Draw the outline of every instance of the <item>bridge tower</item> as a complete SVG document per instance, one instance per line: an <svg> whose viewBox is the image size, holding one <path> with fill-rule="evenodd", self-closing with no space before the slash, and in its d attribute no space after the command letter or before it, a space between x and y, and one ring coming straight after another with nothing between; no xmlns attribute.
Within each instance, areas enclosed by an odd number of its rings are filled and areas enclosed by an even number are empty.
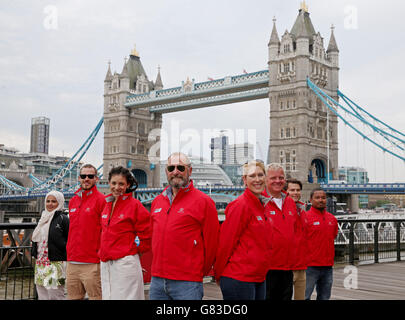
<svg viewBox="0 0 405 320"><path fill-rule="evenodd" d="M127 96L131 94L140 94L147 93L154 90L161 90L163 87L159 68L155 82L149 81L141 62L139 53L133 48L128 60L126 57L121 73L111 73L110 62L104 82L104 135L103 176L108 179L108 174L112 167L121 166L128 168L133 172L139 184L139 187L146 187L159 186L160 172L158 164L151 164L148 158L149 149L156 141L148 142L148 133L154 129L161 129L162 121L162 114L150 113L148 108L134 109L129 109L124 106Z"/></svg>
<svg viewBox="0 0 405 320"><path fill-rule="evenodd" d="M290 32L286 30L280 39L277 31L275 18L273 22L273 28L268 46L269 52L269 89L270 111L270 140L267 161L280 163L285 167L287 176L297 178L303 182L318 183L325 181L329 171L329 180L338 178L338 118L330 112L308 87L306 81L308 76L318 86L337 101L337 92L339 80L339 52L332 27L328 48L325 50L324 41L319 32L315 31L307 7L303 1L295 22Z"/></svg>

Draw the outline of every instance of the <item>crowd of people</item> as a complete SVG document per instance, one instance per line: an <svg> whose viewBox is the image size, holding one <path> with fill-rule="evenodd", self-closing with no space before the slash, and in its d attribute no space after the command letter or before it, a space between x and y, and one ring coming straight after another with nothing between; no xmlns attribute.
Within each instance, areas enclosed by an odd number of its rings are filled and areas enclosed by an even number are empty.
<svg viewBox="0 0 405 320"><path fill-rule="evenodd" d="M226 206L224 223L220 224L215 203L208 195L195 188L191 179L192 165L189 158L183 153L177 152L169 156L165 170L168 186L153 200L150 212L132 195L138 183L128 168L113 167L108 176L110 194L106 196L97 190L97 169L89 163L81 167L79 177L80 187L69 202L68 215L64 213L64 195L57 191L50 191L45 198L45 208L32 237L35 262L35 283L39 299L64 299L75 300L89 299L94 300L145 300L143 271L140 259L141 254L152 250L151 279L149 295L150 300L201 300L203 296L203 277L213 275L221 290L224 300L310 300L316 287L317 299L330 299L333 278L334 242L338 229L336 217L326 211L326 193L321 189L312 190L310 197L311 207L307 212L301 200L302 183L294 179L286 180L283 167L277 164L265 165L261 160L253 160L244 164L242 177L245 189L244 193Z"/></svg>

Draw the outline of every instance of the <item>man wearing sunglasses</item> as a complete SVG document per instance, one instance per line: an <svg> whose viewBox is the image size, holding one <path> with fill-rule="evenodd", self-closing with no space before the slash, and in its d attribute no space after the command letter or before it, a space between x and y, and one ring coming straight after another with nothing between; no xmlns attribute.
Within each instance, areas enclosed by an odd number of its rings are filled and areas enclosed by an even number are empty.
<svg viewBox="0 0 405 320"><path fill-rule="evenodd" d="M100 260L97 253L99 249L101 232L101 213L106 202L103 194L97 190L96 184L98 180L97 174L97 170L92 164L86 164L81 167L78 179L80 183L80 188L71 199L69 203L69 215L70 223L67 246L67 286L68 299L73 300L79 300L84 299L86 292L89 299L96 300L101 300Z"/></svg>
<svg viewBox="0 0 405 320"><path fill-rule="evenodd" d="M191 163L188 157L181 153L173 153L168 159L166 170L168 185L160 195L153 200L151 208L152 242L152 252L153 256L151 273L152 277L149 294L151 300L201 300L203 296L203 278L211 271L215 256L219 232L219 221L214 201L207 195L194 187L193 182L190 178L192 171Z"/></svg>

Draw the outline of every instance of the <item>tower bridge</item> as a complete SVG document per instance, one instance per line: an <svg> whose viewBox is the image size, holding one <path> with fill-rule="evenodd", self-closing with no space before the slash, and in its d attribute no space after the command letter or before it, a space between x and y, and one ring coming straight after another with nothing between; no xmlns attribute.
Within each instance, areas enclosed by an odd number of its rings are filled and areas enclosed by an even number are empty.
<svg viewBox="0 0 405 320"><path fill-rule="evenodd" d="M270 139L266 162L278 162L284 164L286 174L311 183L320 183L338 176L338 123L337 116L331 112L314 93L307 83L307 78L336 100L339 82L339 51L332 28L329 43L326 48L322 35L316 32L306 7L301 7L292 28L279 37L274 19L268 47L267 69L255 72L226 76L220 79L196 83L194 79L183 81L181 86L164 89L159 69L156 81L150 81L143 68L139 53L133 49L121 72L112 74L109 65L104 83L104 117L105 121L104 146L104 170L108 172L114 166L120 165L132 169L138 180L147 187L156 187L159 180L158 162L152 165L148 159L152 146L156 145L158 134L148 140L148 132L159 132L162 126L162 114L166 113L260 99L270 99ZM160 156L159 151L152 155L159 160Z"/></svg>
<svg viewBox="0 0 405 320"><path fill-rule="evenodd" d="M137 190L137 195L144 204L150 202L157 193L161 191L159 162L151 162L152 158L160 160L160 148L151 156L152 147L159 143L159 133L162 126L162 114L258 99L269 99L270 136L267 162L277 162L284 166L287 177L292 176L304 182L304 189L307 193L319 184L328 194L345 196L362 193L404 193L404 184L331 185L326 182L338 179L338 118L358 135L376 145L381 152L389 153L405 162L405 135L375 118L338 90L339 84L339 51L332 26L327 47L321 34L315 30L306 6L300 9L291 30L286 30L280 37L274 20L268 44L268 54L267 69L224 77L214 80L199 82L188 79L176 88L164 88L159 68L155 81L150 80L145 72L138 52L134 49L124 64L121 73L112 73L110 62L104 81L104 102L103 117L77 152L55 175L45 181L32 180L28 185L0 175L0 201L22 201L42 197L51 189L57 188L78 164L91 145L104 123L104 136L103 172L105 177L112 167L121 165L130 169L142 187ZM231 200L242 192L242 187L218 186L202 190L214 197ZM75 186L62 190L68 198ZM358 122L365 128L355 127ZM385 144L379 143L377 138L381 138Z"/></svg>

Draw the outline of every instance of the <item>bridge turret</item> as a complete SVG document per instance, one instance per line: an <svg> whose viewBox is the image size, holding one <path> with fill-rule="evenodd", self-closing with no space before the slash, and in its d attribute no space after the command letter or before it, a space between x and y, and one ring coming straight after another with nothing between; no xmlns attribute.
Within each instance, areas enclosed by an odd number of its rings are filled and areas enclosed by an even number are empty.
<svg viewBox="0 0 405 320"><path fill-rule="evenodd" d="M120 89L129 91L130 87L130 78L128 73L127 58L125 58L125 60L121 74L119 76L120 82L119 80L119 85Z"/></svg>
<svg viewBox="0 0 405 320"><path fill-rule="evenodd" d="M337 91L339 82L339 51L334 34L334 27L332 24L331 29L331 35L328 47L326 52L327 54L327 59L330 61L331 65L330 73L329 86L330 90L335 93Z"/></svg>
<svg viewBox="0 0 405 320"><path fill-rule="evenodd" d="M106 93L111 89L112 77L113 79L110 66L111 65L111 61L109 61L108 64L108 68L104 82L104 93Z"/></svg>
<svg viewBox="0 0 405 320"><path fill-rule="evenodd" d="M276 27L276 20L274 16L273 21L273 27L269 43L268 42L269 54L269 61L276 59L279 53L280 47L280 42L278 34Z"/></svg>
<svg viewBox="0 0 405 320"><path fill-rule="evenodd" d="M161 90L163 89L163 85L160 72L160 66L158 66L158 72L156 80L154 84L154 90Z"/></svg>
<svg viewBox="0 0 405 320"><path fill-rule="evenodd" d="M339 66L339 51L334 34L334 27L332 24L331 29L331 35L329 43L327 50L328 57L332 64L332 66L338 68Z"/></svg>

